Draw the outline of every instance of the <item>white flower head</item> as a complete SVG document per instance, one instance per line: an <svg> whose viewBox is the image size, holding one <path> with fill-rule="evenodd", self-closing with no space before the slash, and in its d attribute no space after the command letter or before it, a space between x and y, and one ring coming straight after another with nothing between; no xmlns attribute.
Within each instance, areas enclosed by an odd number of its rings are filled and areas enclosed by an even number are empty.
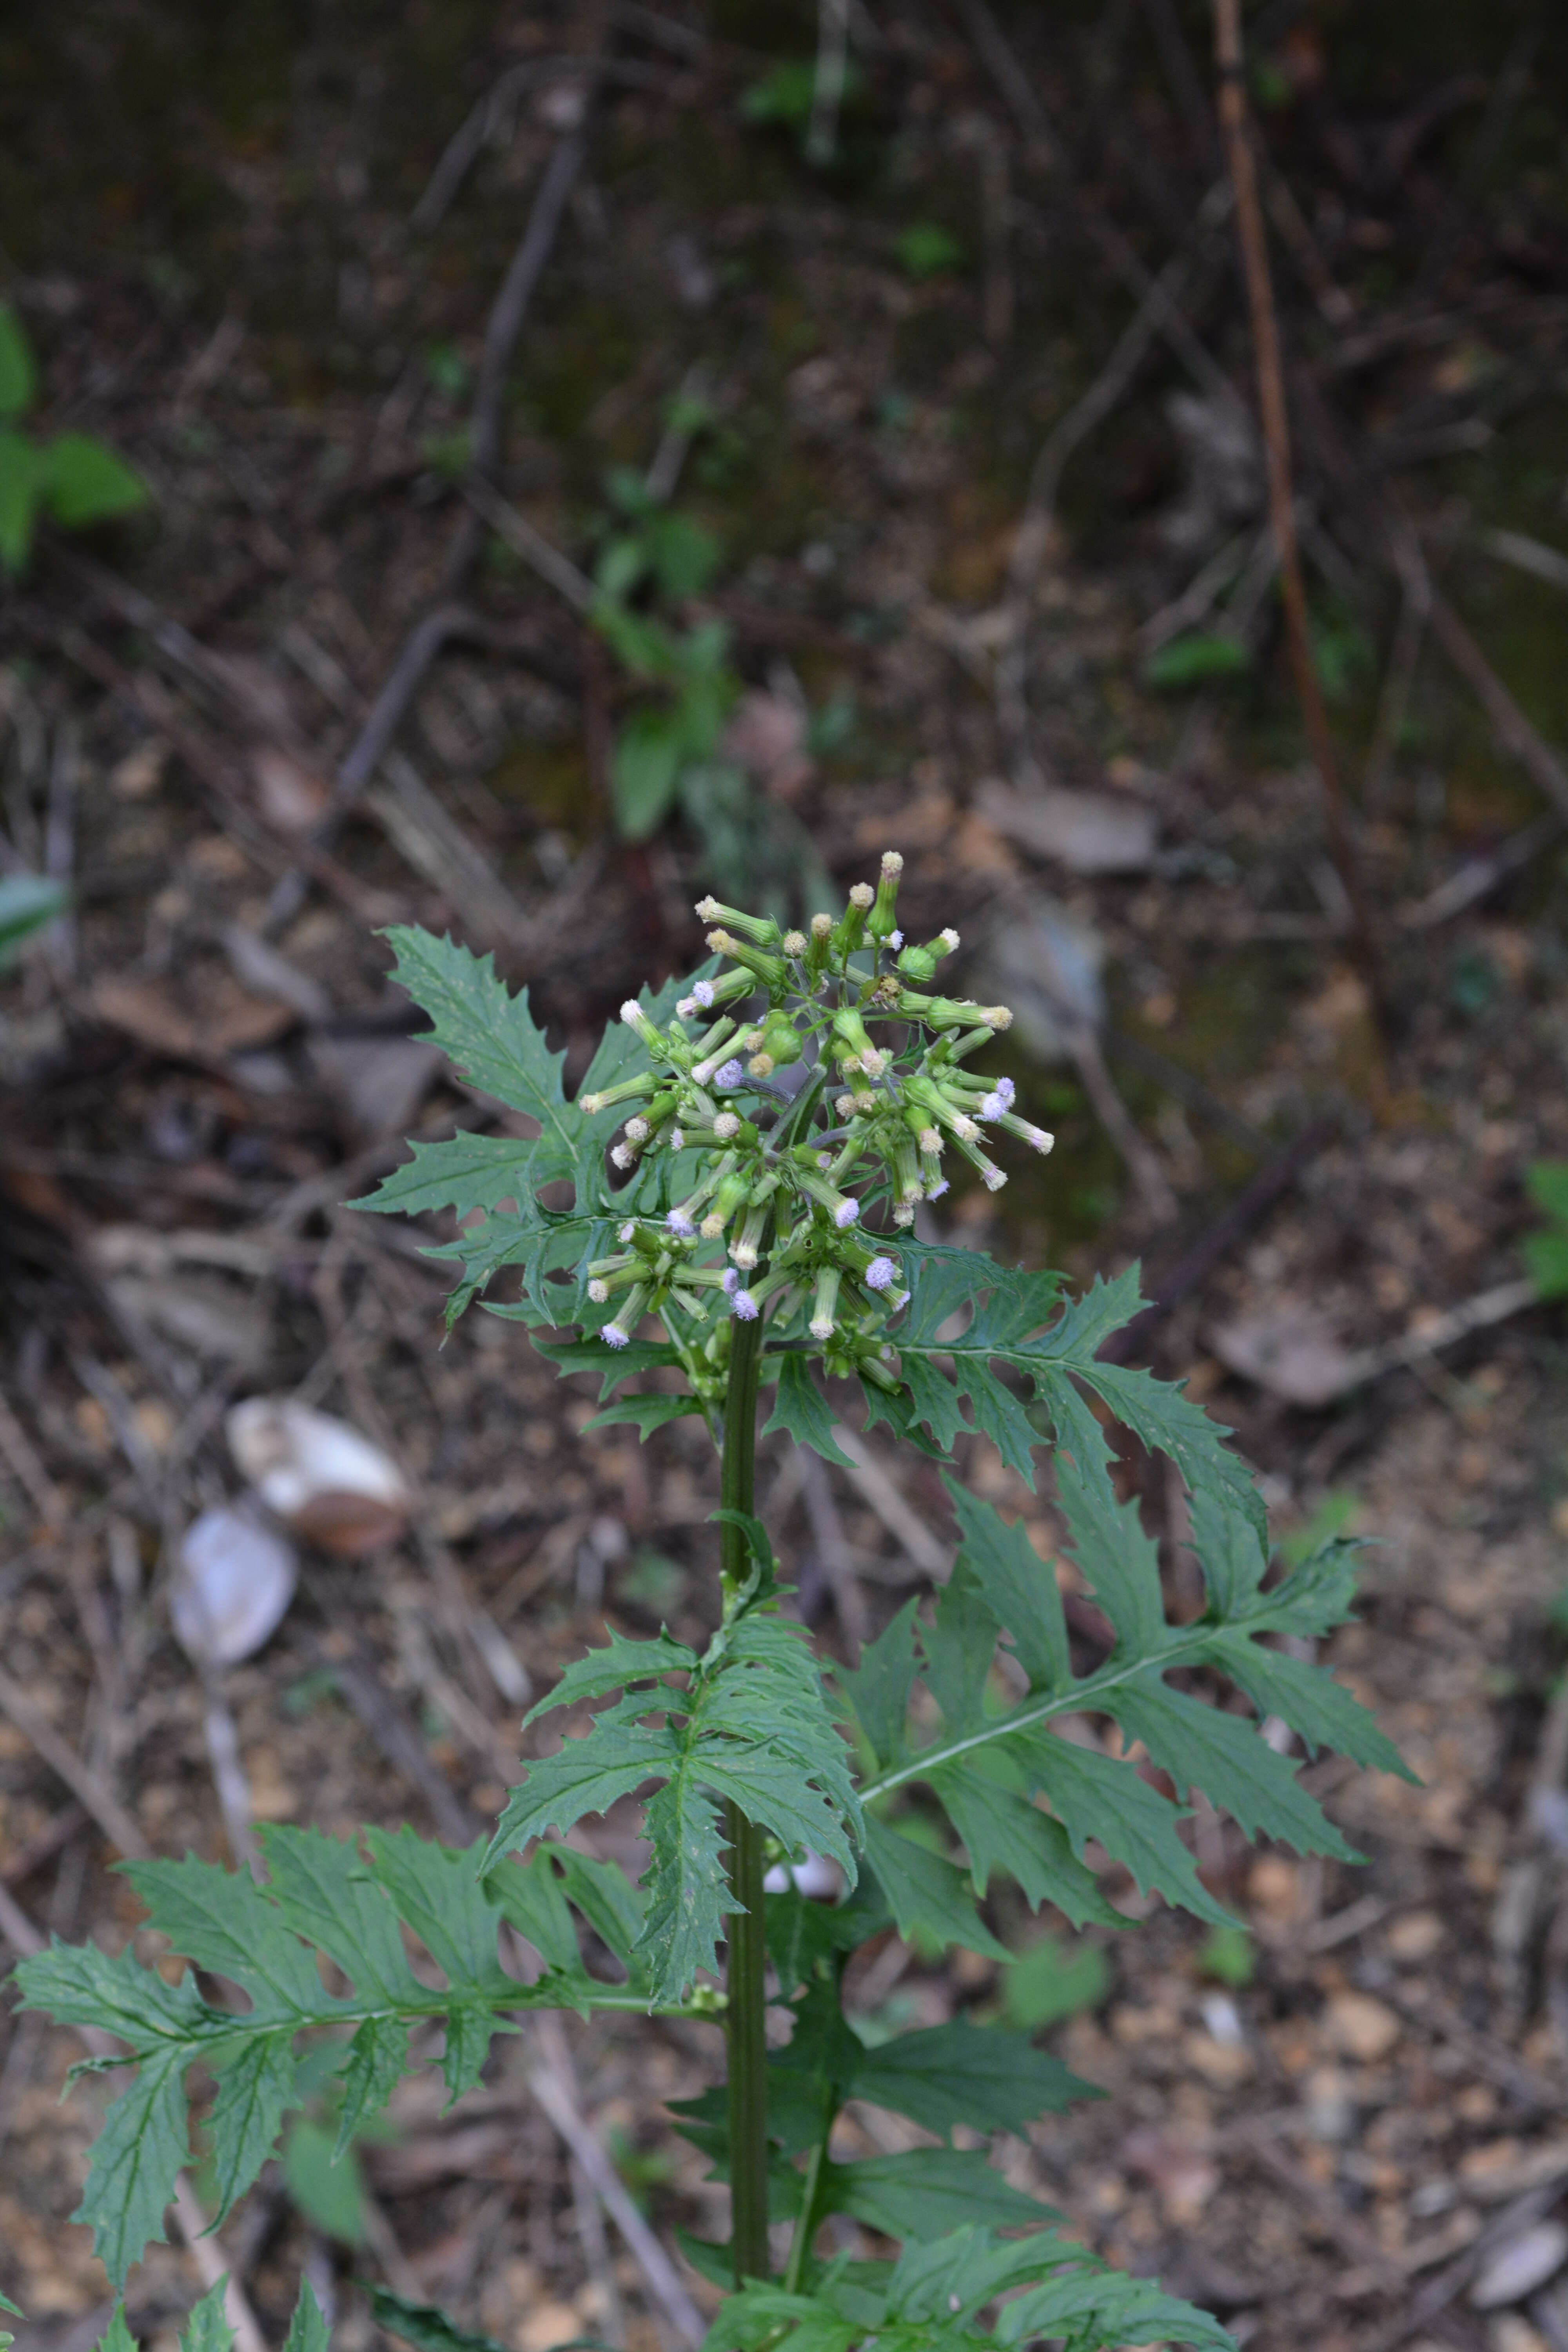
<svg viewBox="0 0 1568 2352"><path fill-rule="evenodd" d="M610 1295L608 1285L604 1279L595 1278L588 1284L588 1297L595 1305L606 1303Z"/></svg>
<svg viewBox="0 0 1568 2352"><path fill-rule="evenodd" d="M623 1245L631 1244L635 1241L637 1230L636 1221L629 1219L619 1227L617 1238Z"/></svg>
<svg viewBox="0 0 1568 2352"><path fill-rule="evenodd" d="M869 909L874 901L876 894L873 886L866 883L859 883L851 887L847 896L851 906L863 910Z"/></svg>
<svg viewBox="0 0 1568 2352"><path fill-rule="evenodd" d="M637 1153L630 1144L623 1142L615 1146L611 1150L610 1157L613 1164L623 1171L630 1170L636 1163Z"/></svg>
<svg viewBox="0 0 1568 2352"><path fill-rule="evenodd" d="M915 1209L912 1202L900 1202L893 1208L893 1221L896 1226L906 1228L912 1226L915 1220ZM942 1190L948 1189L944 1181Z"/></svg>
<svg viewBox="0 0 1568 2352"><path fill-rule="evenodd" d="M866 1286L879 1293L888 1290L897 1279L899 1269L897 1262L889 1256L879 1255L873 1258L863 1277Z"/></svg>
<svg viewBox="0 0 1568 2352"><path fill-rule="evenodd" d="M613 1321L601 1326L601 1338L615 1349L625 1348L629 1342L630 1333Z"/></svg>
<svg viewBox="0 0 1568 2352"><path fill-rule="evenodd" d="M665 1222L668 1231L681 1240L689 1240L695 1237L697 1228L685 1209L678 1206L668 1211Z"/></svg>
<svg viewBox="0 0 1568 2352"><path fill-rule="evenodd" d="M807 942L805 935L798 930L793 929L784 934L782 943L783 952L793 959L805 954Z"/></svg>
<svg viewBox="0 0 1568 2352"><path fill-rule="evenodd" d="M679 1152L685 1149L685 1137L683 1129L678 1125L671 1127L669 1140L672 1150Z"/></svg>
<svg viewBox="0 0 1568 2352"><path fill-rule="evenodd" d="M830 1317L816 1317L812 1319L809 1328L811 1337L820 1342L825 1341L831 1338L835 1328L834 1319Z"/></svg>
<svg viewBox="0 0 1568 2352"><path fill-rule="evenodd" d="M720 1090L731 1091L741 1087L744 1084L745 1071L742 1064L738 1057L731 1057L720 1067L713 1077L713 1084Z"/></svg>
<svg viewBox="0 0 1568 2352"><path fill-rule="evenodd" d="M629 1142L640 1145L647 1140L651 1131L648 1121L638 1114L628 1119L625 1130L626 1139Z"/></svg>
<svg viewBox="0 0 1568 2352"><path fill-rule="evenodd" d="M721 1112L715 1118L714 1126L715 1136L721 1141L731 1141L739 1134L742 1124L740 1118L732 1112Z"/></svg>
<svg viewBox="0 0 1568 2352"><path fill-rule="evenodd" d="M683 1021L692 1019L699 1008L697 997L693 993L678 1001L676 1009L678 1016Z"/></svg>
<svg viewBox="0 0 1568 2352"><path fill-rule="evenodd" d="M889 949L895 953L900 950L904 944L904 936L901 929L896 929L889 934L886 943Z"/></svg>
<svg viewBox="0 0 1568 2352"><path fill-rule="evenodd" d="M983 1181L987 1190L993 1192L999 1191L1008 1181L1005 1172L998 1167L989 1166L982 1171Z"/></svg>
<svg viewBox="0 0 1568 2352"><path fill-rule="evenodd" d="M931 1201L934 1201L942 1197L950 1188L949 1179L940 1176L936 1181L926 1187L926 1198Z"/></svg>
<svg viewBox="0 0 1568 2352"><path fill-rule="evenodd" d="M858 1217L858 1202L851 1198L845 1198L834 1213L834 1223L838 1230L845 1230L855 1223Z"/></svg>
<svg viewBox="0 0 1568 2352"><path fill-rule="evenodd" d="M757 1301L748 1290L737 1288L731 1296L732 1312L740 1320L746 1321L756 1319L760 1311Z"/></svg>

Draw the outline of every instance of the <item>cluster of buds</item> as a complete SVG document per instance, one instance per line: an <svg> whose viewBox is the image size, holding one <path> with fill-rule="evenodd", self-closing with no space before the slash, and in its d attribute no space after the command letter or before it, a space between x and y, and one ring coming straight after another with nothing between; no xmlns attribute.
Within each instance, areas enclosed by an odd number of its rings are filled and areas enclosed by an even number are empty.
<svg viewBox="0 0 1568 2352"><path fill-rule="evenodd" d="M619 1230L620 1251L587 1266L589 1299L616 1307L601 1334L611 1346L626 1346L644 1315L672 1304L699 1324L719 1310L742 1321L804 1315L810 1338L847 1368L887 1381L886 1322L910 1297L895 1241L865 1231L865 1216L885 1207L894 1230L913 1224L917 1205L948 1191L942 1162L951 1147L995 1191L1006 1179L983 1146L992 1127L1047 1152L1054 1139L1015 1113L1013 1081L984 1077L965 1066L971 1055L1011 1024L1009 1009L927 992L940 962L960 945L952 929L923 944L906 943L896 916L902 857L887 852L877 885L855 885L840 915L816 914L804 931L703 898L709 948L731 968L694 981L664 1028L631 1001L620 1015L647 1052L647 1069L579 1102L588 1115L625 1104L628 1114L610 1159L628 1177L652 1158L665 1170L662 1214L633 1214Z"/></svg>

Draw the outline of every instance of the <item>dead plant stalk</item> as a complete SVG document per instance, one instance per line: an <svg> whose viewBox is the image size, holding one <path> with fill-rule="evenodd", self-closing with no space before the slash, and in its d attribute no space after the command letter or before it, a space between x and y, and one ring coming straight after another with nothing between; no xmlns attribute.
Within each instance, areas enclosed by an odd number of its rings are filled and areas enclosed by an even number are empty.
<svg viewBox="0 0 1568 2352"><path fill-rule="evenodd" d="M1294 509L1292 454L1279 341L1258 184L1245 93L1240 0L1214 0L1219 113L1232 185L1254 342L1258 400L1264 443L1270 521L1277 553L1291 669L1314 766L1318 772L1331 856L1350 905L1352 948L1376 1017L1385 1010L1381 968L1365 911L1327 714L1313 660Z"/></svg>

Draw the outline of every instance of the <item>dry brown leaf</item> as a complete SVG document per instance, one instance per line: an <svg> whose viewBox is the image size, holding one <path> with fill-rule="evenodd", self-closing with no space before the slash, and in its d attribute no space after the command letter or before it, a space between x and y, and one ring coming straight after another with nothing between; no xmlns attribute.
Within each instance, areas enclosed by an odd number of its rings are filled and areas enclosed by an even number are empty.
<svg viewBox="0 0 1568 2352"><path fill-rule="evenodd" d="M1159 835L1158 812L1129 793L1070 792L1048 788L1026 795L993 779L981 785L975 803L980 814L999 832L1035 856L1049 858L1081 875L1145 871L1153 860Z"/></svg>
<svg viewBox="0 0 1568 2352"><path fill-rule="evenodd" d="M1308 1409L1321 1408L1353 1386L1361 1373L1361 1360L1339 1340L1327 1318L1315 1308L1298 1307L1260 1313L1213 1328L1207 1336L1209 1347L1226 1367L1286 1402Z"/></svg>

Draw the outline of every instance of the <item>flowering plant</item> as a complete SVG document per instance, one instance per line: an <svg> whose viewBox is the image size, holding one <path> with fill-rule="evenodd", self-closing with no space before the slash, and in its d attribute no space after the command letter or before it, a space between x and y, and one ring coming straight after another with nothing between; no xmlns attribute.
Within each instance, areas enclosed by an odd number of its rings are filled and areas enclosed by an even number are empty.
<svg viewBox="0 0 1568 2352"><path fill-rule="evenodd" d="M1318 1749L1403 1771L1397 1754L1349 1693L1276 1637L1318 1637L1350 1613L1354 1546L1332 1539L1277 1580L1251 1475L1182 1388L1100 1360L1102 1342L1141 1308L1134 1269L1068 1302L1058 1279L918 1237L916 1206L942 1193L953 1153L1000 1185L991 1138L1050 1148L976 1061L1010 1015L930 990L957 936L906 944L896 923L900 860L889 853L879 877L798 933L705 899L711 961L695 977L622 1007L573 1102L523 997L452 942L399 930L397 974L467 1076L539 1130L420 1144L362 1208L458 1213L453 1315L514 1267L519 1296L489 1309L529 1325L562 1374L599 1378L602 1424L704 1416L720 1451L719 1574L705 1647L609 1634L532 1711L595 1707L586 1734L529 1763L490 1839L464 1853L374 1828L348 1845L305 1828L265 1829L266 1884L193 1860L126 1864L153 1924L194 1964L246 1990L245 2013L123 1956L59 1947L18 1971L26 2001L123 2039L137 2077L109 2112L81 2208L117 2284L161 2225L188 2141L184 2073L198 2058L218 2084L206 2125L221 2213L250 2185L296 2095L300 2035L341 2042L341 2149L413 2063L410 2029L437 2017L451 2096L475 2085L505 2016L537 2006L637 2010L712 2021L727 2039L727 2078L679 2114L732 2192L729 2246L685 2245L696 2266L733 2287L712 2325L709 2352L846 2352L876 2336L908 2352L960 2352L1049 2338L1077 2352L1154 2338L1227 2346L1213 2319L1099 2262L952 2130L1015 2134L1090 2090L1022 2036L963 2017L868 2046L842 2001L850 1955L889 1933L1010 1961L985 1906L998 1880L1081 1926L1126 1927L1118 1882L1224 1923L1178 1827L1194 1789L1247 1835L1354 1859L1260 1723L1214 1702L1233 1690ZM907 1601L850 1668L818 1657L795 1620L752 1495L760 1391L773 1389L768 1432L845 1461L814 1367L859 1385L868 1420L945 1465L959 1437L987 1440L1032 1486L1037 1451L1049 1450L1066 1579L1089 1590L1107 1626L1101 1644L1070 1639L1058 1573L1024 1530L949 1474L958 1554L931 1607ZM1116 1425L1179 1471L1207 1598L1195 1617L1168 1612L1156 1546L1116 1482ZM640 1884L563 1841L584 1819L637 1797L651 1858ZM848 2099L893 2109L936 2143L851 2159L835 2132ZM848 2224L906 2242L898 2260L858 2258ZM410 1970L400 1929L417 1937L445 1982ZM521 1973L501 1964L503 1926L530 1948ZM326 1994L316 1952L331 1958L351 1990ZM787 2012L790 2039L767 2046L768 2005Z"/></svg>

